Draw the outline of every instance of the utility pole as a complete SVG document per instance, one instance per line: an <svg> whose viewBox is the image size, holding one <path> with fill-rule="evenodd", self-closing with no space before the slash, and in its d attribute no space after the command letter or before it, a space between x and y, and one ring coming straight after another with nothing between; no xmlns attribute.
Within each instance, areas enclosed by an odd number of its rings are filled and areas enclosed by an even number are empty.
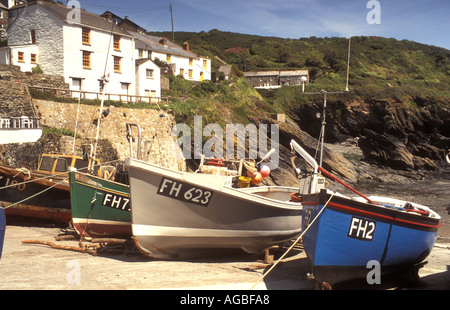
<svg viewBox="0 0 450 310"><path fill-rule="evenodd" d="M173 13L172 4L170 4L171 21L172 27L172 41L175 42L174 32L173 17Z"/></svg>
<svg viewBox="0 0 450 310"><path fill-rule="evenodd" d="M345 90L348 91L348 84L349 76L350 62L350 58L351 42L351 37L350 35L349 40L348 52L347 67L347 73L346 86Z"/></svg>

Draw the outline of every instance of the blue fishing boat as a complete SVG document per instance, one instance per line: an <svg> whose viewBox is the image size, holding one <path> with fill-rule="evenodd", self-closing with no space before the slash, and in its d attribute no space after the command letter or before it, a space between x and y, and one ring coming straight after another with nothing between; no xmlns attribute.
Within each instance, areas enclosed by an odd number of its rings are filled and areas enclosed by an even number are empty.
<svg viewBox="0 0 450 310"><path fill-rule="evenodd" d="M6 221L5 216L4 209L0 207L0 258L1 258L3 250L3 245L5 233L6 225Z"/></svg>
<svg viewBox="0 0 450 310"><path fill-rule="evenodd" d="M437 235L437 231L440 226L440 216L428 207L410 202L386 197L367 197L353 189L320 167L310 155L293 140L290 145L313 167L314 171L308 180L309 184L307 192L302 194L296 194L303 204L303 245L306 253L312 264L312 278L323 284L331 286L351 280L365 279L376 265L379 270L379 277L395 274L401 274L416 273L433 248ZM357 198L347 197L324 188L324 175L337 181L358 194Z"/></svg>

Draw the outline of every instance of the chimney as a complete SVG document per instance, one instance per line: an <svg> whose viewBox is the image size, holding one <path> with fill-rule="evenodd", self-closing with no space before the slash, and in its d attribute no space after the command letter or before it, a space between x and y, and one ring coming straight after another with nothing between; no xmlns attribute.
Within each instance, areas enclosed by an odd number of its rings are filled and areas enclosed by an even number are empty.
<svg viewBox="0 0 450 310"><path fill-rule="evenodd" d="M188 42L184 42L183 44L183 48L185 51L189 51L189 43Z"/></svg>
<svg viewBox="0 0 450 310"><path fill-rule="evenodd" d="M167 44L167 40L165 36L163 36L163 37L159 42L159 43L164 45L165 47Z"/></svg>

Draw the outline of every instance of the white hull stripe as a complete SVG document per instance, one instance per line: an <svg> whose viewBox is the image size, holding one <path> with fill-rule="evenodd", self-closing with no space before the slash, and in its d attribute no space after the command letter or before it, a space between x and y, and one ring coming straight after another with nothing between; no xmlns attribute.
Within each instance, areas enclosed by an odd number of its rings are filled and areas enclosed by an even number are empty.
<svg viewBox="0 0 450 310"><path fill-rule="evenodd" d="M129 222L113 221L101 220L93 219L77 218L73 218L73 223L76 224L92 224L111 225L121 225L125 226L128 225L128 226L132 224Z"/></svg>
<svg viewBox="0 0 450 310"><path fill-rule="evenodd" d="M160 226L146 225L134 224L132 226L133 235L138 236L153 236L176 237L252 237L275 236L289 235L299 233L301 232L301 228L294 230L243 230L221 229L192 228Z"/></svg>

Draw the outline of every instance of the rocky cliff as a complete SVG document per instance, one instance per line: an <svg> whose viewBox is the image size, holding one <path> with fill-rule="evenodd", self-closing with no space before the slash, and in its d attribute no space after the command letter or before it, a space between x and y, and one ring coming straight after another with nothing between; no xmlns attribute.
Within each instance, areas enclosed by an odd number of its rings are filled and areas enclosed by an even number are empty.
<svg viewBox="0 0 450 310"><path fill-rule="evenodd" d="M342 143L350 139L359 145L365 160L371 163L399 170L422 170L435 171L446 166L445 155L450 146L450 104L449 100L439 103L435 102L426 98L415 98L411 105L393 100L355 100L347 103L343 100L337 99L328 101L327 110L326 141L330 143ZM314 116L323 110L321 103L313 104L298 105L290 109L290 114L303 130L313 135L317 136L320 131L321 122Z"/></svg>

